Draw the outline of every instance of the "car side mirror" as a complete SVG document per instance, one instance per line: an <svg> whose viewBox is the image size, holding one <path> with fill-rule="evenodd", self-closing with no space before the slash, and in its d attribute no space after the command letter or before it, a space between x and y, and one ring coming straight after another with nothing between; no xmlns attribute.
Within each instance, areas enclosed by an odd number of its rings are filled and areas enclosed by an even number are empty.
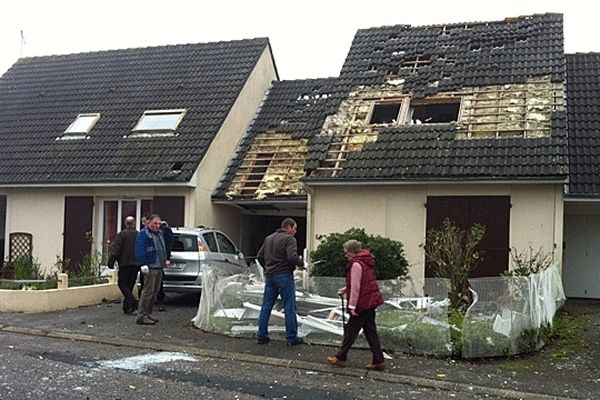
<svg viewBox="0 0 600 400"><path fill-rule="evenodd" d="M243 260L244 258L244 257L243 253L238 251L238 254L237 254L240 260Z"/></svg>

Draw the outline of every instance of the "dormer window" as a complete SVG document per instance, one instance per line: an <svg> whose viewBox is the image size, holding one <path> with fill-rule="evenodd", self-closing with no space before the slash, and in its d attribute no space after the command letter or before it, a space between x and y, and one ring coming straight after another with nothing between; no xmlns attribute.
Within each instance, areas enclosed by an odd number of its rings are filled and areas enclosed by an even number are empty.
<svg viewBox="0 0 600 400"><path fill-rule="evenodd" d="M378 103L374 104L369 123L372 124L382 124L397 123L402 104L402 100L396 102L392 102Z"/></svg>
<svg viewBox="0 0 600 400"><path fill-rule="evenodd" d="M410 105L408 123L413 124L446 123L458 121L460 106L460 98L438 98L434 99L424 99L411 101Z"/></svg>
<svg viewBox="0 0 600 400"><path fill-rule="evenodd" d="M186 109L177 109L173 110L146 110L132 131L132 136L139 136L174 135L177 128L186 113Z"/></svg>
<svg viewBox="0 0 600 400"><path fill-rule="evenodd" d="M99 113L87 113L83 114L79 114L75 120L71 123L64 133L59 139L82 139L87 137L92 129L100 118L101 114Z"/></svg>

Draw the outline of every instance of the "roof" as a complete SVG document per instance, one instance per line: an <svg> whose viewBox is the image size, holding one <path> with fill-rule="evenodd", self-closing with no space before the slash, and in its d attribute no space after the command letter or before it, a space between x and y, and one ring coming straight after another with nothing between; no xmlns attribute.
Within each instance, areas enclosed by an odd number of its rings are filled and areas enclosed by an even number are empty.
<svg viewBox="0 0 600 400"><path fill-rule="evenodd" d="M600 197L600 53L576 54L566 54L567 76L567 105L569 120L569 139L568 141L570 170L568 192L568 196L593 197Z"/></svg>
<svg viewBox="0 0 600 400"><path fill-rule="evenodd" d="M144 183L189 181L262 53L270 45L267 38L247 40L128 49L20 59L0 78L0 135L3 145L0 149L0 184ZM174 137L127 137L145 110L187 109ZM86 140L57 140L80 113L101 113L101 117Z"/></svg>
<svg viewBox="0 0 600 400"><path fill-rule="evenodd" d="M284 130L294 136L306 138L308 146L302 178L306 183L368 181L505 181L528 180L565 181L568 173L566 114L564 108L565 60L563 46L562 14L542 14L495 21L415 27L400 25L358 30L339 76L327 80L328 91L337 94L319 106L308 106L303 113L293 108L299 106L297 99L314 85L314 80L280 82L273 86L215 193L215 198L252 199L268 198L277 199L305 193L262 187L266 180L281 182L281 175L271 176L268 169L258 191L238 189L252 167L252 142ZM498 138L478 137L471 135L469 124L485 124L477 120L475 107L465 117L468 123L406 125L394 123L370 127L367 117L374 101L407 96L414 99L445 95L463 99L461 110L465 113L466 101L484 103L490 88L502 103L509 129L499 129ZM513 135L512 119L523 112L521 138ZM290 123L293 118L310 117L310 129ZM512 100L520 102L517 111L511 108Z"/></svg>

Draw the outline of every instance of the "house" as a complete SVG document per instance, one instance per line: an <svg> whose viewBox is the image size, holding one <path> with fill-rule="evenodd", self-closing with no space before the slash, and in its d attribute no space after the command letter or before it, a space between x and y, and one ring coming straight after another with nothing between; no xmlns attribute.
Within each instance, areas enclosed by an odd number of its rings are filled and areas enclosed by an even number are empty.
<svg viewBox="0 0 600 400"><path fill-rule="evenodd" d="M473 275L494 276L510 268L509 248L543 250L558 260L562 259L563 225L563 188L568 179L567 122L565 104L565 62L561 14L547 14L510 18L501 21L422 26L400 25L358 30L338 78L274 83L213 195L214 204L229 204L243 210L242 218L256 226L271 227L278 215L296 215L305 227L308 248L317 246L317 235L344 231L351 227L364 227L370 232L399 240L404 243L413 278L433 276L419 245L424 242L426 231L440 226L446 216L465 228L478 221L486 226L487 234L481 246L485 258ZM255 239L242 234L242 245L247 251L255 247Z"/></svg>
<svg viewBox="0 0 600 400"><path fill-rule="evenodd" d="M157 212L173 226L194 226L200 224L218 226L235 240L239 238L239 214L233 209L211 204L210 197L224 171L231 153L235 150L271 82L278 79L268 39L260 39L141 48L19 59L0 79L0 135L3 144L0 150L0 231L5 258L15 259L20 253L30 251L48 271L57 259L68 260L73 269L93 247L104 253L127 215L139 217L146 212Z"/></svg>
<svg viewBox="0 0 600 400"><path fill-rule="evenodd" d="M600 135L600 53L580 54L566 54L567 78L567 97L569 144L569 181L566 187L564 226L564 257L563 278L566 296L571 297L600 298Z"/></svg>

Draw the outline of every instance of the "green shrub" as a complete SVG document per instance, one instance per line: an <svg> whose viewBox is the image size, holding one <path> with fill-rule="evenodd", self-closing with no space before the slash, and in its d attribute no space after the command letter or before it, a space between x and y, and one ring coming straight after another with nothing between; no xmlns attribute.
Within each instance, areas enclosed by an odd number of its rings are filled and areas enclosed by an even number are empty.
<svg viewBox="0 0 600 400"><path fill-rule="evenodd" d="M19 257L13 263L15 280L36 280L44 278L44 274L42 270L41 265L36 258L34 258L28 255L24 255Z"/></svg>
<svg viewBox="0 0 600 400"><path fill-rule="evenodd" d="M317 262L312 270L311 275L318 276L345 277L346 271L346 266L348 262L346 258L343 254L343 244L347 241L352 239L360 241L364 248L368 248L375 257L376 261L377 279L382 280L393 279L397 278L406 279L408 275L408 264L405 257L402 243L377 235L371 235L366 233L364 229L360 228L352 228L343 233L334 233L327 235L316 235L320 243L316 250L311 253L311 260Z"/></svg>

